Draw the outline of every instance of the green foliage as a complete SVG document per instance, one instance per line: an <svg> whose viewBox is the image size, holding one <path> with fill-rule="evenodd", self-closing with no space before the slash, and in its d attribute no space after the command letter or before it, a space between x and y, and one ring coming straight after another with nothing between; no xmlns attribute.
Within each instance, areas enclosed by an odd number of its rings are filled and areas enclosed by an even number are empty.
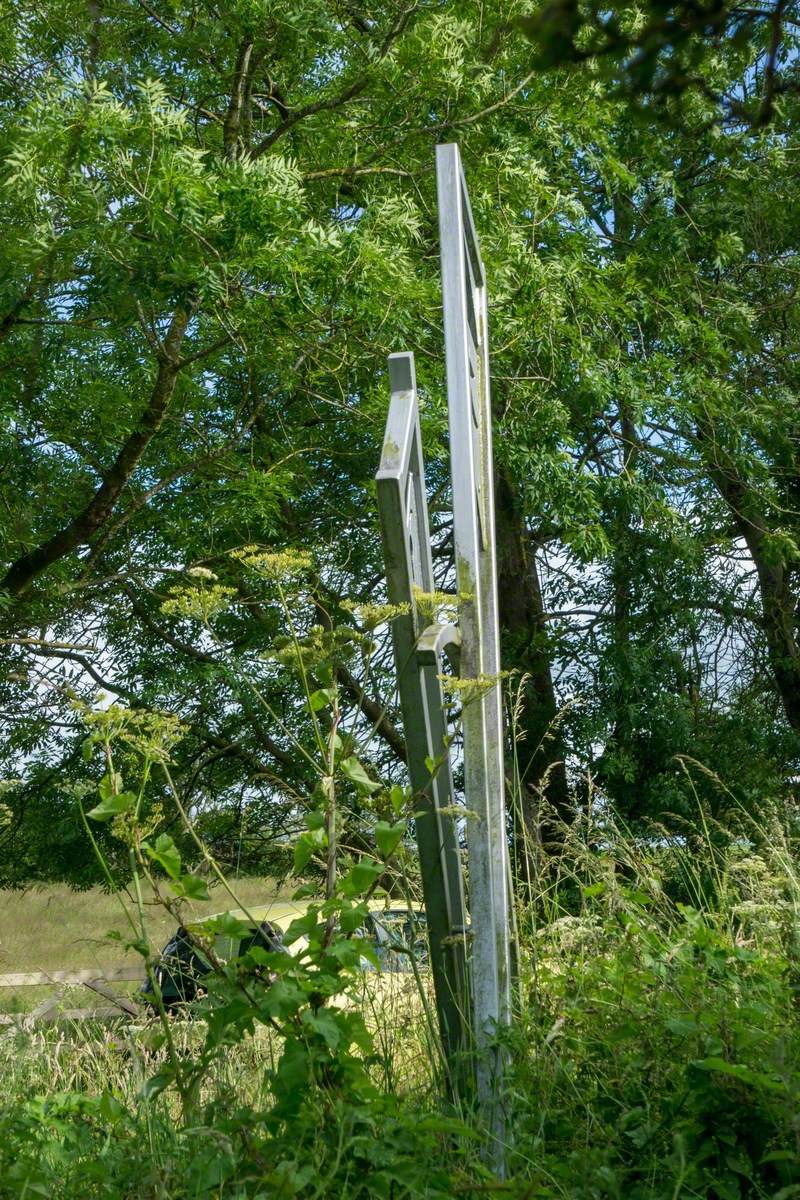
<svg viewBox="0 0 800 1200"><path fill-rule="evenodd" d="M122 1085L99 1090L97 1059L55 1088L31 1078L27 1052L0 1103L0 1194L82 1197L449 1196L497 1190L481 1166L471 1114L441 1115L431 1073L401 1096L360 1012L331 1004L360 976L366 898L415 872L403 835L416 806L405 780L392 677L372 488L387 400L386 353L415 349L436 539L448 525L433 145L459 140L490 281L500 595L506 670L513 672L517 825L534 847L523 923L521 1028L509 1038L512 1196L789 1199L797 1182L796 849L766 818L792 795L800 732L797 239L793 8L736 16L725 5L604 8L487 0L398 6L235 0L223 7L69 2L10 10L0 33L0 220L14 234L0 243L0 628L3 743L0 884L51 878L132 886L138 911L121 938L153 969L141 881L211 954L208 937L236 924L192 921L193 906L228 866L303 874L312 905L288 935L299 954L216 963L188 1043L165 1014L137 1048ZM274 1039L253 1083L223 1077L227 1061L246 1062L257 1032ZM453 601L444 541L431 609ZM554 808L562 818L557 855L539 854ZM539 72L520 23L558 74ZM613 833L612 812L631 823L627 842Z"/></svg>
<svg viewBox="0 0 800 1200"><path fill-rule="evenodd" d="M777 59L769 73L768 14L737 17L728 7L481 4L374 5L368 14L310 1L295 8L237 0L219 13L174 4L168 16L118 0L101 10L61 4L9 16L0 85L0 219L20 234L0 246L0 503L3 772L8 817L0 830L0 882L97 879L96 861L72 818L84 787L79 700L95 709L98 687L121 708L174 714L183 729L170 757L173 782L224 863L281 874L297 827L296 797L315 785L287 730L303 701L304 664L326 659L337 677L315 679L299 739L304 745L336 682L346 734L378 734L360 761L365 779L403 783L402 738L394 694L372 485L387 405L386 353L403 347L416 350L432 511L440 533L447 527L446 436L433 163L436 141L459 140L490 283L500 597L505 666L520 684L517 755L529 826L540 794L561 811L584 805L587 769L620 815L635 822L686 818L694 798L671 758L691 753L736 787L746 725L747 802L785 791L798 763L798 574L796 229L793 166L796 138L791 9L781 9ZM520 23L575 61L552 76L535 69ZM672 79L681 98L660 111L650 100ZM442 545L437 597L453 588ZM117 869L110 821L96 836ZM352 779L357 803L372 805L364 783ZM286 630L281 589L297 620ZM639 73L637 111L626 85Z"/></svg>
<svg viewBox="0 0 800 1200"><path fill-rule="evenodd" d="M418 1113L386 1097L367 1104L310 1109L295 1120L296 1136L274 1133L263 1113L218 1102L209 1106L206 1126L183 1131L173 1128L159 1098L151 1093L137 1113L107 1092L95 1098L66 1095L28 1102L14 1115L0 1115L3 1197L47 1196L65 1200L128 1200L168 1194L178 1200L215 1200L231 1192L243 1198L278 1194L289 1197L334 1196L387 1198L427 1196L435 1200L451 1196L452 1176L441 1157L449 1138L465 1132L460 1122L430 1113ZM147 1155L140 1152L146 1142L153 1148ZM294 1082L304 1084L301 1072Z"/></svg>
<svg viewBox="0 0 800 1200"><path fill-rule="evenodd" d="M527 1023L519 1034L538 1049L517 1061L516 1093L522 1100L518 1129L520 1157L538 1162L541 1179L551 1179L555 1195L660 1198L685 1194L726 1199L750 1196L789 1197L800 1184L800 1165L794 1132L800 1047L792 947L785 930L796 921L798 897L796 869L784 859L785 842L756 863L733 844L719 868L724 900L703 910L667 901L662 886L665 863L612 835L612 847L583 863L595 882L583 886L580 912L561 916L536 931L537 968L523 1016ZM585 1171L580 1185L575 1179L582 1154ZM753 879L760 904L750 907Z"/></svg>
<svg viewBox="0 0 800 1200"><path fill-rule="evenodd" d="M369 912L365 903L389 869L406 833L406 820L378 821L374 834L380 860L365 852L355 859L341 850L342 813L348 789L361 805L383 786L369 778L354 750L354 737L342 738L337 686L315 687L311 679L333 680L333 665L324 655L336 642L312 637L301 644L297 630L298 613L288 605L283 588L296 574L297 556L260 554L248 547L248 565L257 565L276 587L294 654L289 660L304 690L307 745L294 732L293 745L317 783L309 797L296 797L307 827L294 844L294 868L298 874L308 869L313 856L322 859L325 894L287 929L286 945L304 942L292 955L255 948L230 961L220 961L214 949L213 935L241 928L233 914L201 921L192 915L192 904L209 900L206 877L187 868L187 857L170 833L157 831L166 821L163 805L151 801L154 776L171 799L183 836L206 873L216 876L235 902L235 895L182 803L170 773L171 754L181 737L174 719L118 707L81 711L89 733L85 743L88 762L99 751L106 770L97 787L101 802L81 817L105 879L114 887L114 868L91 828L110 826L110 836L128 852L125 885L136 898L136 914L126 913L130 927L128 946L142 955L161 1021L156 1047L165 1051L157 1071L143 1080L140 1095L145 1103L173 1093L185 1127L200 1117L202 1088L209 1074L231 1046L262 1029L270 1030L280 1048L266 1077L272 1105L259 1124L275 1137L296 1136L306 1126L316 1139L341 1108L350 1120L359 1105L371 1106L378 1096L366 1070L374 1052L373 1039L360 1012L330 1003L347 992L375 952L357 936ZM190 1059L178 1052L155 969L157 958L150 944L143 895L145 886L192 937L195 948L211 969L203 978L203 998L193 1003L193 1015L203 1021L205 1031ZM213 641L217 636L211 622L221 614L195 603L190 612ZM124 791L118 756L139 779L137 791ZM186 592L193 597L206 586L206 576L195 571ZM310 570L311 559L303 558L302 571Z"/></svg>
<svg viewBox="0 0 800 1200"><path fill-rule="evenodd" d="M683 0L616 4L612 9L594 0L582 4L574 0L550 0L531 15L520 17L517 23L536 48L535 63L544 70L570 63L590 63L601 79L610 80L615 93L640 101L663 105L674 119L669 102L694 89L711 95L739 120L761 128L774 117L776 99L781 93L797 91L791 64L794 51L794 21L782 3L746 10L721 0L699 5ZM743 64L754 57L766 69L767 85L763 93L742 97L725 92L720 60Z"/></svg>
<svg viewBox="0 0 800 1200"><path fill-rule="evenodd" d="M506 1037L509 1158L503 1194L547 1200L666 1200L685 1195L708 1200L788 1200L800 1185L796 1136L800 1034L797 1009L797 920L800 904L795 836L777 820L760 830L761 852L740 837L707 854L714 865L715 888L705 894L697 876L693 905L669 900L669 881L681 868L691 873L698 858L682 846L645 846L610 826L571 831L571 868L548 880L535 904L520 909L521 981L516 1027ZM378 1046L395 1014L389 1008L368 1031L361 1011L321 1002L359 969L339 953L363 919L363 903L338 896L340 934L325 946L327 903L318 900L293 931L309 942L298 958L256 950L216 971L197 1013L205 1022L171 1022L172 1050L159 1028L4 1036L0 1055L6 1085L0 1104L0 1196L48 1195L63 1200L127 1197L222 1200L224 1196L418 1200L497 1191L480 1160L481 1133L467 1108L457 1117L441 1109L429 1055L405 1083L391 1084L416 1051L420 1022L409 1012L391 1072ZM237 935L243 926L225 915L203 922L202 931ZM175 1089L182 1070L182 1084L200 1072L203 1086L186 1090L189 1110ZM278 977L265 986L264 970Z"/></svg>

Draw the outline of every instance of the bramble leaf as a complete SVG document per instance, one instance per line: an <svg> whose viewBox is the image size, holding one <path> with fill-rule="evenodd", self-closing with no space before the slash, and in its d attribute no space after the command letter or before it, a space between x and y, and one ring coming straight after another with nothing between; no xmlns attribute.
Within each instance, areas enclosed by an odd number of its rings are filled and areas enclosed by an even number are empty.
<svg viewBox="0 0 800 1200"><path fill-rule="evenodd" d="M341 762L341 769L346 778L350 780L361 792L372 793L379 789L380 785L369 778L363 766L356 756L350 756Z"/></svg>

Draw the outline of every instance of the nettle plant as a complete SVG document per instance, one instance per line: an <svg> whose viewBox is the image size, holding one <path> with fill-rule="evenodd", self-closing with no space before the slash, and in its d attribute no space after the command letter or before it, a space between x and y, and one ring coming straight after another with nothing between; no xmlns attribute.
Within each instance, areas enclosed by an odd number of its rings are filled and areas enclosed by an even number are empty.
<svg viewBox="0 0 800 1200"><path fill-rule="evenodd" d="M220 866L198 832L172 775L170 755L183 730L176 717L114 706L80 710L87 729L85 756L101 755L105 770L98 787L99 803L81 816L111 886L116 883L95 825L106 824L114 840L125 847L134 909L124 905L129 935L113 934L142 955L160 1011L160 1023L151 1034L148 1047L158 1053L162 1064L143 1089L148 1099L174 1087L187 1123L196 1119L204 1079L224 1048L264 1025L276 1035L280 1051L270 1079L273 1101L268 1122L295 1121L305 1105L319 1106L375 1097L367 1072L374 1045L361 1013L328 1003L351 985L375 952L358 934L367 917L369 900L406 857L403 841L413 804L408 789L374 780L359 756L359 734L346 722L337 679L337 664L358 654L366 663L374 648L373 629L397 613L379 606L358 612L366 633L351 626L323 628L306 617L315 604L311 557L297 551L270 553L248 546L234 554L260 582L280 611L287 634L274 643L269 656L300 685L291 723L276 712L246 672L227 654L227 669L265 710L303 765L309 786L294 791L304 827L293 845L295 876L316 871L319 883L302 885L293 898L308 900L306 912L292 923L283 939L288 948L302 943L296 953L271 952L256 946L234 961L221 961L213 952L216 937L241 938L250 926L229 913L200 920L192 904L209 899L206 879L214 879L230 897L231 908L244 909ZM202 1042L190 1058L176 1049L174 1026L163 1007L154 968L158 960L148 936L145 898L147 891L184 927L213 970L204 980L205 994L193 1007L202 1020ZM215 631L215 620L234 603L234 591L203 567L190 570L186 584L172 588L162 611L194 624L222 655L227 650ZM355 851L341 837L343 815L352 803L373 815L370 844ZM164 827L177 817L182 833L182 849Z"/></svg>

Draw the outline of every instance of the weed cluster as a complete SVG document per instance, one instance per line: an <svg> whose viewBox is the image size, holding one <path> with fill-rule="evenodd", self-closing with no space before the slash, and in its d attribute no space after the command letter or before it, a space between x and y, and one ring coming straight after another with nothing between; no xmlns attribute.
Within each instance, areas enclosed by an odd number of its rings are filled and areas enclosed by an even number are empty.
<svg viewBox="0 0 800 1200"><path fill-rule="evenodd" d="M244 561L276 596L290 634L275 654L297 680L304 724L290 729L255 691L308 775L295 800L300 831L294 844L294 871L315 879L294 895L310 902L284 934L292 954L253 945L237 958L216 954L217 938L237 944L255 925L192 822L170 772L170 754L182 731L175 719L114 706L85 712L87 763L103 763L95 807L80 815L112 890L117 882L106 848L126 867L134 908L120 906L128 927L116 943L141 957L159 1015L146 1028L35 1036L13 1031L0 1040L0 1200L40 1196L61 1200L417 1200L493 1194L550 1200L787 1200L800 1194L800 1109L797 938L800 891L789 821L733 834L707 825L699 847L657 836L639 843L588 808L585 822L559 831L560 853L532 863L519 913L519 982L515 1022L502 1034L509 1065L505 1077L506 1178L493 1178L486 1165L484 1132L466 1097L447 1094L425 977L416 971L417 1000L400 1012L391 991L357 1002L374 949L363 936L371 897L394 876L408 896L411 886L404 843L416 798L404 788L380 783L343 708L337 673L339 655L352 652L354 632L296 625L284 587L310 569L305 557L288 562L247 548ZM189 936L209 967L190 1022L176 1022L163 1004L145 897L155 898ZM211 639L218 593L210 594L207 573L193 575L185 609ZM209 878L216 878L240 914L201 915ZM369 839L355 840L347 828L354 811L369 818Z"/></svg>
<svg viewBox="0 0 800 1200"><path fill-rule="evenodd" d="M606 828L604 844L573 831L569 870L520 911L521 977L518 1018L508 1040L508 1177L500 1184L482 1166L480 1131L468 1112L443 1108L432 1049L420 1007L382 1009L374 995L366 1022L357 1011L319 1012L304 1050L286 1056L286 1039L267 1024L233 1038L225 1053L210 1056L189 1115L174 1088L157 1083L167 1055L157 1029L7 1035L0 1045L5 1083L0 1109L0 1195L101 1198L349 1197L429 1198L494 1194L568 1200L678 1200L682 1198L787 1200L800 1194L800 1030L794 940L800 895L790 845L776 827L768 850L734 841L716 855L715 887L697 892L694 904L670 899L667 877L688 866L684 852L638 845ZM173 1029L174 1052L188 1063L202 1056L205 1032L189 1024Z"/></svg>
<svg viewBox="0 0 800 1200"><path fill-rule="evenodd" d="M540 906L527 909L529 943L534 949L534 969L520 1010L520 1024L512 1045L513 1085L509 1102L514 1121L514 1173L537 1182L531 1195L666 1200L691 1197L738 1200L748 1197L788 1198L800 1194L800 1033L795 942L800 895L790 845L776 824L770 846L758 855L741 839L730 840L723 850L707 844L699 870L683 847L644 847L608 829L604 846L573 836L568 852L573 867ZM694 903L669 899L677 878ZM711 861L713 887L704 882ZM569 900L569 910L558 902L561 893Z"/></svg>

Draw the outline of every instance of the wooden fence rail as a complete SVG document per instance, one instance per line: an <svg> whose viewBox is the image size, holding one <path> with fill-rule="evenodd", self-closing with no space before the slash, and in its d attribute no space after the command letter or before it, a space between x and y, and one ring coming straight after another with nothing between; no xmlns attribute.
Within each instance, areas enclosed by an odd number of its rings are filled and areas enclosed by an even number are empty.
<svg viewBox="0 0 800 1200"><path fill-rule="evenodd" d="M29 1013L0 1013L0 1027L12 1025L28 1029L39 1023L52 1023L61 1021L106 1020L125 1014L134 1017L141 1015L140 1009L133 1000L116 994L108 984L122 982L144 982L144 975L141 966L122 966L107 968L92 968L76 970L57 970L46 972L28 972L0 975L0 988L18 988L55 985L56 990ZM63 1009L60 1003L67 987L81 985L111 1001L113 1006L79 1009Z"/></svg>

